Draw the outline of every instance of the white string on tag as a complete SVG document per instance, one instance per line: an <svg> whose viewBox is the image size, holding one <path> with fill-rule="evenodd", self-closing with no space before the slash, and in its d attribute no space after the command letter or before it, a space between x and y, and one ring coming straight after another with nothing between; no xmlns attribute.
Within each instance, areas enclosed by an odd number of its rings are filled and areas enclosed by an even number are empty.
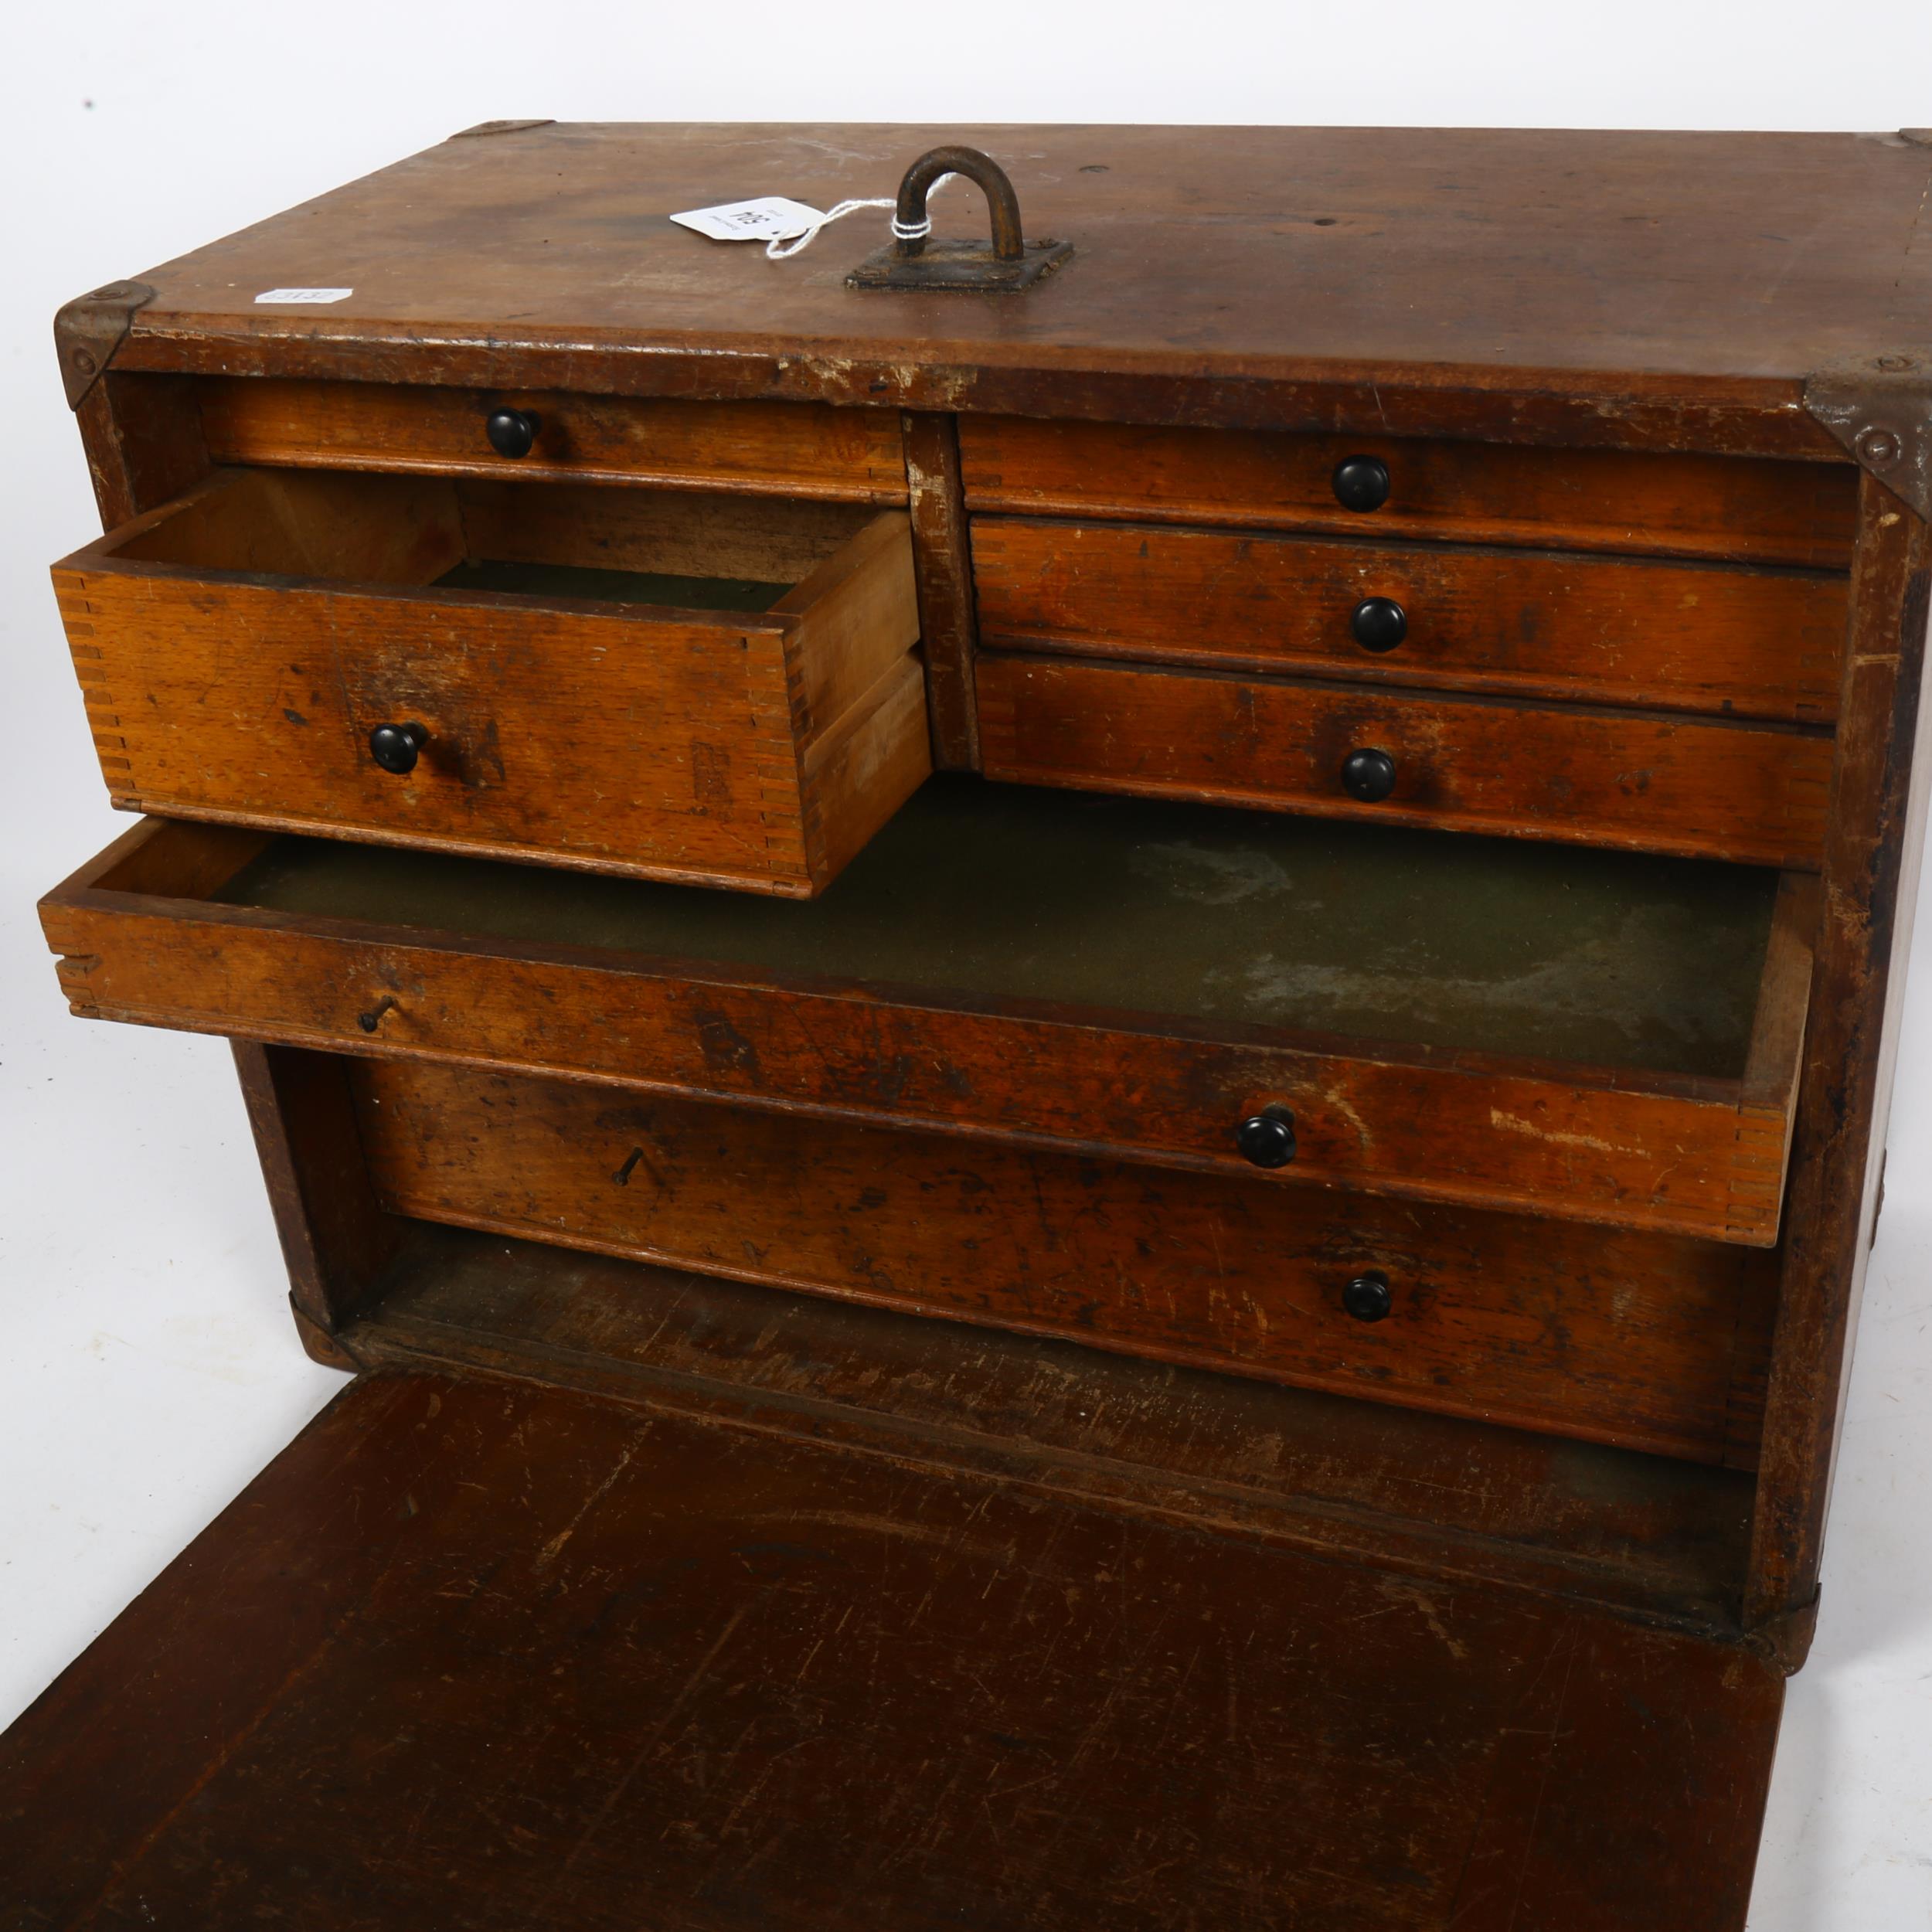
<svg viewBox="0 0 1932 1932"><path fill-rule="evenodd" d="M854 199L840 202L817 221L793 237L772 239L767 243L765 253L770 260L783 260L803 251L815 240L822 227L863 209L896 209L896 199ZM930 215L916 224L902 224L895 214L889 226L895 240L922 240L930 234L932 226ZM948 173L938 178L927 192L929 208L930 197L956 177Z"/></svg>

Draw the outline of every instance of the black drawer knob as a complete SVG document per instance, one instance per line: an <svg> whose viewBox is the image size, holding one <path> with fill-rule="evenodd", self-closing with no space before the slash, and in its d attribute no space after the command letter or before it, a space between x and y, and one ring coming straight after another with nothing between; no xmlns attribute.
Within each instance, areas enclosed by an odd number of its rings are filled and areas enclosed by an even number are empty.
<svg viewBox="0 0 1932 1932"><path fill-rule="evenodd" d="M1350 616L1350 630L1355 641L1370 652L1382 653L1396 649L1406 638L1407 626L1406 612L1400 604L1386 597L1369 597L1358 603Z"/></svg>
<svg viewBox="0 0 1932 1932"><path fill-rule="evenodd" d="M406 775L413 770L430 734L421 724L411 723L378 726L369 735L369 749L375 762L385 770L397 775Z"/></svg>
<svg viewBox="0 0 1932 1932"><path fill-rule="evenodd" d="M1382 508L1390 494L1391 479L1387 464L1377 457L1357 454L1344 459L1336 467L1331 478L1334 495L1344 507L1355 512L1369 512Z"/></svg>
<svg viewBox="0 0 1932 1932"><path fill-rule="evenodd" d="M1362 748L1352 751L1342 764L1341 777L1343 787L1351 797L1363 803L1376 803L1386 799L1394 790L1396 766L1389 754L1379 749Z"/></svg>
<svg viewBox="0 0 1932 1932"><path fill-rule="evenodd" d="M1289 1164L1295 1157L1297 1148L1293 1112L1282 1105L1270 1104L1241 1122L1236 1130L1236 1141L1240 1151L1248 1162L1260 1168L1277 1168Z"/></svg>
<svg viewBox="0 0 1932 1932"><path fill-rule="evenodd" d="M516 458L527 455L534 445L540 426L539 418L533 413L504 406L492 412L486 420L485 433L492 447L503 457Z"/></svg>
<svg viewBox="0 0 1932 1932"><path fill-rule="evenodd" d="M1345 1311L1355 1319L1366 1322L1379 1321L1390 1313L1393 1302L1387 1275L1379 1270L1371 1269L1349 1281L1343 1288L1342 1298Z"/></svg>

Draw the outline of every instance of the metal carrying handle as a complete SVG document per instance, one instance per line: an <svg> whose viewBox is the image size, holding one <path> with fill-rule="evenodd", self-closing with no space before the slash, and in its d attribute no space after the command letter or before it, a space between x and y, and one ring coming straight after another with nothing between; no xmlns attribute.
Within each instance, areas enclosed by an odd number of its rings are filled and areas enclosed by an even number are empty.
<svg viewBox="0 0 1932 1932"><path fill-rule="evenodd" d="M895 213L895 254L903 260L917 257L923 252L930 229L927 199L933 185L946 174L958 174L974 182L987 195L991 213L993 256L998 261L1017 263L1025 257L1025 246L1019 209L1014 187L1003 168L987 154L964 145L946 145L928 151L909 166L898 190Z"/></svg>
<svg viewBox="0 0 1932 1932"><path fill-rule="evenodd" d="M1075 253L1071 242L1049 240L1026 240L1016 195L1009 175L988 155L970 147L947 145L923 153L906 170L896 199L892 243L868 256L845 278L848 287L916 291L1013 292L1027 289L1062 267ZM992 241L932 239L928 197L941 178L955 173L972 182L986 194L990 211Z"/></svg>

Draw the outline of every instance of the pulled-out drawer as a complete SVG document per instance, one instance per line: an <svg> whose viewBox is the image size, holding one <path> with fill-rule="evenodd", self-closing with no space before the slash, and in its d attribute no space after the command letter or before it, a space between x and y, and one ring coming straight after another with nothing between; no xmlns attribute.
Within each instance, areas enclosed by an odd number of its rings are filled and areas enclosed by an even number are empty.
<svg viewBox="0 0 1932 1932"><path fill-rule="evenodd" d="M1754 1465L1777 1277L1772 1251L1310 1189L1253 1188L1239 1178L1185 1172L964 1140L396 1058L358 1061L351 1083L377 1198L390 1211L914 1311L1078 1340L1107 1349L1731 1466Z"/></svg>
<svg viewBox="0 0 1932 1932"><path fill-rule="evenodd" d="M961 465L970 509L1338 532L1357 538L1406 537L1844 568L1850 559L1858 476L1852 465L1683 454L1568 450L1447 440L1359 438L968 416L960 419Z"/></svg>
<svg viewBox="0 0 1932 1932"><path fill-rule="evenodd" d="M313 471L234 470L56 565L53 577L110 790L122 807L804 896L821 889L930 770L907 515L836 503Z"/></svg>
<svg viewBox="0 0 1932 1932"><path fill-rule="evenodd" d="M972 519L971 545L981 638L988 645L1391 683L1795 722L1829 722L1836 714L1849 585L1842 573L1541 552L1291 537L1155 526L980 517Z"/></svg>
<svg viewBox="0 0 1932 1932"><path fill-rule="evenodd" d="M1083 658L986 651L975 660L981 756L986 776L1015 782L1072 786L1806 869L1821 863L1834 744L1828 729L1306 681L1169 670Z"/></svg>
<svg viewBox="0 0 1932 1932"><path fill-rule="evenodd" d="M898 413L802 403L722 402L260 378L215 378L196 385L205 444L215 462L648 483L664 486L903 504L907 491Z"/></svg>
<svg viewBox="0 0 1932 1932"><path fill-rule="evenodd" d="M1774 1242L1808 985L1816 880L1738 867L994 786L966 778L929 784L855 860L835 893L809 903L167 822L134 832L44 902L44 924L76 1012L295 1044L451 1060L1230 1173L1259 1189L1304 1182L1768 1245Z"/></svg>

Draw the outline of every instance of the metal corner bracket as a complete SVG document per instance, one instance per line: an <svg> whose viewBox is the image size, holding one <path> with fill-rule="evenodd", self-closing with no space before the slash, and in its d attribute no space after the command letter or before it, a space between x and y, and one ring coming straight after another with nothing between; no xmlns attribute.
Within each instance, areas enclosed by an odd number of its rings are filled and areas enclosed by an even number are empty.
<svg viewBox="0 0 1932 1932"><path fill-rule="evenodd" d="M1897 495L1923 520L1932 522L1932 349L1886 352L1850 359L1815 372L1805 382L1803 401L1808 412L1836 438L1861 468Z"/></svg>
<svg viewBox="0 0 1932 1932"><path fill-rule="evenodd" d="M78 410L129 333L134 312L155 297L155 289L142 281L125 281L108 284L70 301L57 312L54 323L55 339L66 399L71 409Z"/></svg>

